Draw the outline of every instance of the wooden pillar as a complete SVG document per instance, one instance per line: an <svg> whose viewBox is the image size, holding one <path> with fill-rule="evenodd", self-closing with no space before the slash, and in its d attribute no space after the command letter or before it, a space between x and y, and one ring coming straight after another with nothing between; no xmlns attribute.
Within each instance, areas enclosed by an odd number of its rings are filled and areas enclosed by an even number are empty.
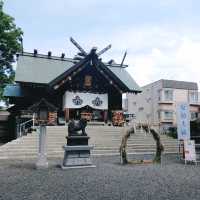
<svg viewBox="0 0 200 200"><path fill-rule="evenodd" d="M69 108L65 108L65 121L68 122L69 120Z"/></svg>

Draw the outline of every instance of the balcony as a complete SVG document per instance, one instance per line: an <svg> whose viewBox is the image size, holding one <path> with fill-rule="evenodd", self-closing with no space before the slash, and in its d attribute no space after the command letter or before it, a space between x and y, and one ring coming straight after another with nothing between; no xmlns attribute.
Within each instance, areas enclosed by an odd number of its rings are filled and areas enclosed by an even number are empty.
<svg viewBox="0 0 200 200"><path fill-rule="evenodd" d="M173 90L171 89L162 89L164 90L159 90L159 92L158 96L159 94L158 99L158 104L173 104L174 102L173 100L174 96L173 98L174 94L173 96Z"/></svg>
<svg viewBox="0 0 200 200"><path fill-rule="evenodd" d="M195 106L199 106L200 105L200 101L199 96L197 91L189 91L188 96L188 100L190 105Z"/></svg>
<svg viewBox="0 0 200 200"><path fill-rule="evenodd" d="M158 120L162 123L164 122L167 123L173 123L174 119L173 121L173 118L160 118L160 120Z"/></svg>
<svg viewBox="0 0 200 200"><path fill-rule="evenodd" d="M191 101L188 103L192 106L200 106L200 102L196 101Z"/></svg>
<svg viewBox="0 0 200 200"><path fill-rule="evenodd" d="M171 100L160 100L159 99L158 104L172 104L175 103Z"/></svg>

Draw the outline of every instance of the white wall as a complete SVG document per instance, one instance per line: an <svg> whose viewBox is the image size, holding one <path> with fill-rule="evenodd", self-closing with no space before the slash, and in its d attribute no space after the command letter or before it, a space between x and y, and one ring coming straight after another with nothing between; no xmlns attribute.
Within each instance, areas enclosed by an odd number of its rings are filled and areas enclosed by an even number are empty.
<svg viewBox="0 0 200 200"><path fill-rule="evenodd" d="M142 93L136 95L134 94L128 94L126 95L127 101L127 112L136 114L136 120L137 122L146 123L150 123L150 124L155 126L159 126L160 123L169 122L170 122L175 125L176 123L176 106L177 102L189 102L189 91L186 89L175 89L171 88L173 91L173 101L169 102L170 101L166 102L164 98L164 90L170 88L163 88L162 85L162 80L158 81L150 84L143 87L142 88ZM164 115L164 111L173 111L173 119L171 120L165 120ZM190 105L190 110L193 112L198 112L198 106L192 105ZM160 113L160 119L159 116L159 111ZM160 95L160 99L159 101L159 97Z"/></svg>

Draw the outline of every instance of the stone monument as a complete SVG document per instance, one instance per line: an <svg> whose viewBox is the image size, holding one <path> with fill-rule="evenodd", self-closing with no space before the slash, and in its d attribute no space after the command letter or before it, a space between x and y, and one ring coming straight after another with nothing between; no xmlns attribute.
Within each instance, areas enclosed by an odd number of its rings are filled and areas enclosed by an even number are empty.
<svg viewBox="0 0 200 200"><path fill-rule="evenodd" d="M91 167L95 167L92 163L91 161L90 154L91 149L93 149L93 146L89 145L88 142L89 138L85 131L85 129L87 125L87 120L85 119L80 119L77 123L73 120L69 122L68 127L68 136L66 137L67 141L67 144L63 146L64 152L64 157L62 165L62 169L75 168Z"/></svg>

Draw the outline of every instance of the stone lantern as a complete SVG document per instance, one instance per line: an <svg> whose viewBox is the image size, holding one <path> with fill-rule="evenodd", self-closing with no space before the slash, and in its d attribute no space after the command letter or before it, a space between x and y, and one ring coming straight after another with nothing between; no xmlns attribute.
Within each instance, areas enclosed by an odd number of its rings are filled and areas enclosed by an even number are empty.
<svg viewBox="0 0 200 200"><path fill-rule="evenodd" d="M36 114L36 120L38 123L40 127L39 138L39 142L38 159L36 164L36 168L39 169L47 168L48 166L47 157L47 153L46 134L46 126L48 122L49 111L50 112L54 112L58 109L56 107L48 102L43 98L37 103L36 103L30 107L29 108L30 111Z"/></svg>
<svg viewBox="0 0 200 200"><path fill-rule="evenodd" d="M49 103L46 99L42 98L40 101L34 104L27 109L31 111L31 112L36 114L36 119L38 123L40 126L47 125L48 121L48 117L50 112L54 112L58 110L57 109L53 104Z"/></svg>

